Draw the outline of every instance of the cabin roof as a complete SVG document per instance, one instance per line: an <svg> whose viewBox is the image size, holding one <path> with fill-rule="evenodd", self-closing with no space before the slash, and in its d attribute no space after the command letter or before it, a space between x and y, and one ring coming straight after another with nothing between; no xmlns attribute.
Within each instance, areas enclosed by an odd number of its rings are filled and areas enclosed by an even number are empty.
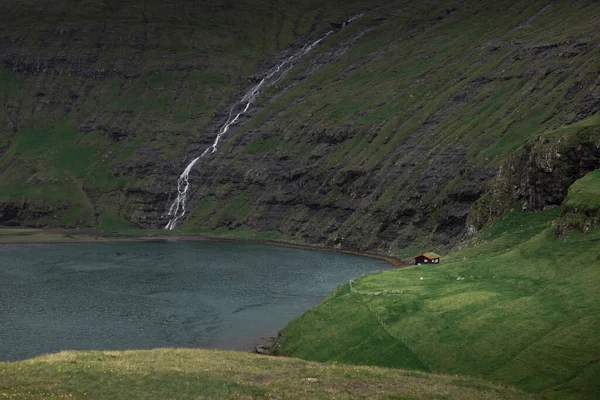
<svg viewBox="0 0 600 400"><path fill-rule="evenodd" d="M414 257L415 258L417 258L423 256L431 260L431 259L435 259L440 258L440 255L437 254L432 252L426 252L428 253L423 253Z"/></svg>

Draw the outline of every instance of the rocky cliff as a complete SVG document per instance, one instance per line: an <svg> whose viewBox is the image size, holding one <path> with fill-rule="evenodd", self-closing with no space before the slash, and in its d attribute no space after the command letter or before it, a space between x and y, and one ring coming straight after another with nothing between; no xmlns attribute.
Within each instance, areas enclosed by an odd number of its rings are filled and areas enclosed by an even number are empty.
<svg viewBox="0 0 600 400"><path fill-rule="evenodd" d="M562 202L570 182L598 165L600 90L599 5L591 0L574 3L552 1L516 2L466 1L400 1L366 5L356 2L260 2L242 3L182 2L176 7L147 3L92 2L84 11L65 1L6 5L0 42L1 121L0 156L0 224L94 226L107 229L160 228L166 224L165 212L174 195L176 180L186 164L211 143L231 107L250 86L283 57L331 29L333 33L275 85L265 90L246 116L225 137L219 150L196 165L190 177L190 213L179 229L189 232L229 232L233 235L259 232L271 238L398 254L420 245L451 246L467 233L514 204L536 209Z"/></svg>

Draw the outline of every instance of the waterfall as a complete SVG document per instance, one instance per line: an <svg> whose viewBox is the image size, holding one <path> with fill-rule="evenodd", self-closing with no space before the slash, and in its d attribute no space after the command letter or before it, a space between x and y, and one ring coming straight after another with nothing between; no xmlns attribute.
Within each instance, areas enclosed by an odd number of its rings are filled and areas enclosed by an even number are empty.
<svg viewBox="0 0 600 400"><path fill-rule="evenodd" d="M240 117L247 112L251 105L257 98L260 94L261 90L271 86L279 81L300 59L311 51L334 31L332 30L314 42L307 44L298 51L285 59L271 70L237 102L230 108L228 119L218 132L213 143L202 153L188 164L177 180L177 196L171 205L167 214L169 221L164 229L173 230L176 226L178 220L184 216L186 212L186 207L187 195L189 187L189 173L196 163L202 158L217 151L219 142L221 138ZM364 14L360 14L343 23L344 26ZM237 114L235 110L241 108Z"/></svg>

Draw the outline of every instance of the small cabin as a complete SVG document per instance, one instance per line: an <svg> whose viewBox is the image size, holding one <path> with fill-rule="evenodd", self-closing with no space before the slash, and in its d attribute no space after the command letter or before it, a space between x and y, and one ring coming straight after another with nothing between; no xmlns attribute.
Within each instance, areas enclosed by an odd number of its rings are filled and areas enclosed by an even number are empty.
<svg viewBox="0 0 600 400"><path fill-rule="evenodd" d="M424 253L416 256L414 257L415 261L415 265L430 264L435 264L439 263L440 255L437 254L432 252L427 252L429 253Z"/></svg>

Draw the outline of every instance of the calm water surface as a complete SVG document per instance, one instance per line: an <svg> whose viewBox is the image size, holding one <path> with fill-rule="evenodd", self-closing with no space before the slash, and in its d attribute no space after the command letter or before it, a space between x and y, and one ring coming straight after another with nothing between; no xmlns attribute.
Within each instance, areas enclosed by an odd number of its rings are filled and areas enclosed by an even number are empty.
<svg viewBox="0 0 600 400"><path fill-rule="evenodd" d="M357 256L262 245L206 242L172 242L164 243L63 244L43 245L0 245L0 360L15 360L67 349L144 349L160 347L198 347L236 349L246 349L260 342L262 337L273 335L288 322L322 300L338 285L364 273L389 268L387 262Z"/></svg>

